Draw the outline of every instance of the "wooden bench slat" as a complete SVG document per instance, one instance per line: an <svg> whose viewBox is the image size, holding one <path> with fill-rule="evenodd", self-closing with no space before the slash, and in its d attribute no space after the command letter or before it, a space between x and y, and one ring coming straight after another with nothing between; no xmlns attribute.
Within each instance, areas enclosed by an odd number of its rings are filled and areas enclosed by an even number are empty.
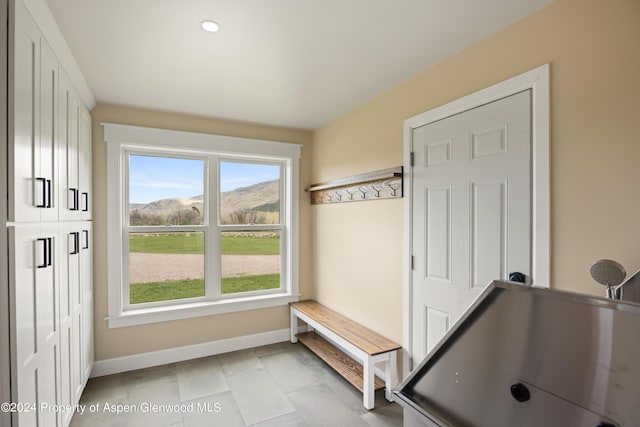
<svg viewBox="0 0 640 427"><path fill-rule="evenodd" d="M364 392L363 379L363 368L359 363L314 332L307 332L295 335L299 341L307 347L321 359L324 361L361 392ZM385 388L385 382L376 376L374 382L374 389L377 390Z"/></svg>
<svg viewBox="0 0 640 427"><path fill-rule="evenodd" d="M375 355L399 349L399 345L369 329L326 307L325 307L313 300L306 300L297 302L290 303L291 306L315 320L333 332L342 337L369 355Z"/></svg>

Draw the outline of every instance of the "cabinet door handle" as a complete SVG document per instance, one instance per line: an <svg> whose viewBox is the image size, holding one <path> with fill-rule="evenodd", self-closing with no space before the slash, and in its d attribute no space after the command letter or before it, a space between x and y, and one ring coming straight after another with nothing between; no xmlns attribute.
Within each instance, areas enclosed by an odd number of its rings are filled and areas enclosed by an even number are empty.
<svg viewBox="0 0 640 427"><path fill-rule="evenodd" d="M49 237L48 239L47 237L47 266L51 266L53 261L53 252L52 248L53 238Z"/></svg>
<svg viewBox="0 0 640 427"><path fill-rule="evenodd" d="M82 210L83 212L87 212L88 210L88 192L83 192L82 195L83 206Z"/></svg>
<svg viewBox="0 0 640 427"><path fill-rule="evenodd" d="M71 201L70 205L71 205L69 209L72 211L76 211L79 210L79 205L78 207L79 202L78 197L78 189L72 188L69 189L70 193Z"/></svg>
<svg viewBox="0 0 640 427"><path fill-rule="evenodd" d="M51 208L52 206L52 182L51 178L46 180L47 184L47 208Z"/></svg>
<svg viewBox="0 0 640 427"><path fill-rule="evenodd" d="M45 208L47 207L47 203L46 188L47 187L46 178L36 178L36 182L37 181L42 184L41 191L41 203L37 203L35 206L39 208Z"/></svg>
<svg viewBox="0 0 640 427"><path fill-rule="evenodd" d="M42 264L37 264L35 268L46 268L52 265L53 259L53 255L52 246L53 238L50 237L46 238L38 238L36 242L42 242L43 251Z"/></svg>
<svg viewBox="0 0 640 427"><path fill-rule="evenodd" d="M79 246L80 248L79 241L79 233L77 232L73 232L69 234L71 238L73 243L73 248L70 252L70 255L75 255L79 253Z"/></svg>
<svg viewBox="0 0 640 427"><path fill-rule="evenodd" d="M47 263L48 257L48 239L46 238L39 238L35 241L38 242L42 242L43 254L42 260L43 260L42 264L36 264L36 268L41 269L39 268L44 268L48 267L48 261Z"/></svg>
<svg viewBox="0 0 640 427"><path fill-rule="evenodd" d="M84 230L82 231L83 235L83 244L82 249L88 249L89 247L89 234L88 230Z"/></svg>

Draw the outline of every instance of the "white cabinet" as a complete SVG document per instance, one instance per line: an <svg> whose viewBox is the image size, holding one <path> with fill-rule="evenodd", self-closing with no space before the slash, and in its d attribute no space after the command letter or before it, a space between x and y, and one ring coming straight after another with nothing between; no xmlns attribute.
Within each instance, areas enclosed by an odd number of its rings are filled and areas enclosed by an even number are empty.
<svg viewBox="0 0 640 427"><path fill-rule="evenodd" d="M91 154L92 138L90 113L81 101L72 83L21 1L15 1L15 30L14 43L10 51L13 59L10 74L13 83L10 87L11 101L9 134L13 142L8 148L9 221L24 222L67 220L91 220Z"/></svg>
<svg viewBox="0 0 640 427"><path fill-rule="evenodd" d="M7 199L7 217L1 216L2 230L0 255L5 253L8 281L0 281L0 319L2 348L10 347L8 368L3 353L0 358L3 368L10 372L10 387L3 369L1 394L2 400L20 404L22 409L7 416L0 414L0 424L20 427L69 426L73 413L56 410L55 405L76 405L93 368L92 224L91 219L91 117L57 58L21 0L9 1L8 83L6 144L1 144L0 158L6 166L6 181L0 176L0 186Z"/></svg>
<svg viewBox="0 0 640 427"><path fill-rule="evenodd" d="M81 358L80 362L81 366L83 382L82 387L86 384L94 364L93 327L93 271L92 267L93 251L93 242L92 223L89 221L84 221L78 224L80 243L80 271L79 275L81 296L81 314L80 318L81 338Z"/></svg>
<svg viewBox="0 0 640 427"><path fill-rule="evenodd" d="M56 150L58 127L58 77L59 67L56 58L23 4L18 0L15 4L15 21L14 41L9 50L10 59L9 76L11 82L9 90L9 137L12 143L8 144L8 220L23 222L58 220L56 201L57 181L56 173L57 167Z"/></svg>
<svg viewBox="0 0 640 427"><path fill-rule="evenodd" d="M80 201L79 205L80 215L80 219L89 221L92 217L91 209L92 203L92 124L90 113L87 108L82 105L79 116L79 163L78 168Z"/></svg>
<svg viewBox="0 0 640 427"><path fill-rule="evenodd" d="M61 405L71 405L77 401L82 382L82 371L80 367L81 356L80 351L81 346L80 342L79 313L81 307L80 300L80 285L79 281L80 261L80 243L73 223L66 223L60 225L60 234L61 238L59 264L60 272L60 308L61 364L60 393ZM63 426L70 420L64 419Z"/></svg>
<svg viewBox="0 0 640 427"><path fill-rule="evenodd" d="M92 277L92 223L88 221L22 224L8 227L11 316L14 320L10 334L13 351L11 364L15 387L12 391L14 401L33 403L37 409L44 405L73 405L78 402L93 367L93 300ZM47 413L38 412L38 419L33 411L26 411L16 414L16 426L40 426L57 425L68 426L73 414L52 410L53 418Z"/></svg>
<svg viewBox="0 0 640 427"><path fill-rule="evenodd" d="M91 146L92 142L91 127L91 116L80 100L66 74L61 70L59 84L59 125L58 139L59 175L60 188L59 195L59 215L61 220L86 220L91 219Z"/></svg>
<svg viewBox="0 0 640 427"><path fill-rule="evenodd" d="M57 170L58 172L57 155L58 110L58 88L59 66L56 58L45 40L40 38L40 94L39 138L40 146L36 153L34 164L40 165L40 171L37 180L41 183L44 179L45 185L41 188L46 191L46 197L42 199L41 221L56 221L58 217L57 195L58 183Z"/></svg>
<svg viewBox="0 0 640 427"><path fill-rule="evenodd" d="M60 281L60 297L61 373L60 388L61 404L72 405L78 401L90 374L93 364L93 301L92 278L92 225L90 221L60 223L60 255L59 259ZM64 414L68 419L63 419L62 425L68 425L72 414Z"/></svg>
<svg viewBox="0 0 640 427"><path fill-rule="evenodd" d="M11 325L10 333L12 353L11 357L12 395L13 401L33 405L27 409L14 414L14 422L19 426L43 426L56 425L56 411L40 410L43 405L54 405L58 403L59 366L60 342L58 308L59 291L56 260L58 252L58 233L57 224L31 224L8 227L10 284L9 288Z"/></svg>

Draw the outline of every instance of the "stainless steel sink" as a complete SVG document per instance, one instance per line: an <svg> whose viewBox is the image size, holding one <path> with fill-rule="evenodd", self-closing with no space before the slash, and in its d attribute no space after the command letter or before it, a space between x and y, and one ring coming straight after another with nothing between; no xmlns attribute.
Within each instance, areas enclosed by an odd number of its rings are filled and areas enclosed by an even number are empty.
<svg viewBox="0 0 640 427"><path fill-rule="evenodd" d="M405 426L477 426L495 427L586 426L640 426L640 304L526 286L513 283L496 281L492 283L443 339L395 391L397 400L404 408Z"/></svg>

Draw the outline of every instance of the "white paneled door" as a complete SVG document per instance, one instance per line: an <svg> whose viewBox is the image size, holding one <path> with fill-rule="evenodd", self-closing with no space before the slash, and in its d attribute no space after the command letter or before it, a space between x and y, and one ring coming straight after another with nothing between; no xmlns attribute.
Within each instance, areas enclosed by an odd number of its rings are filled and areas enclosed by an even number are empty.
<svg viewBox="0 0 640 427"><path fill-rule="evenodd" d="M14 421L16 426L58 426L57 411L48 409L59 403L58 395L59 373L59 349L58 306L59 296L57 282L56 257L58 253L57 224L47 225L31 224L9 227L10 260L11 283L10 294L14 302L11 307L12 317L16 322L11 344L13 349L13 381L11 385L14 402L25 405L14 413Z"/></svg>
<svg viewBox="0 0 640 427"><path fill-rule="evenodd" d="M421 361L492 280L509 278L510 273L521 272L529 282L531 270L531 92L528 90L411 130L412 150L414 157L412 203L413 232L412 357L414 366Z"/></svg>

